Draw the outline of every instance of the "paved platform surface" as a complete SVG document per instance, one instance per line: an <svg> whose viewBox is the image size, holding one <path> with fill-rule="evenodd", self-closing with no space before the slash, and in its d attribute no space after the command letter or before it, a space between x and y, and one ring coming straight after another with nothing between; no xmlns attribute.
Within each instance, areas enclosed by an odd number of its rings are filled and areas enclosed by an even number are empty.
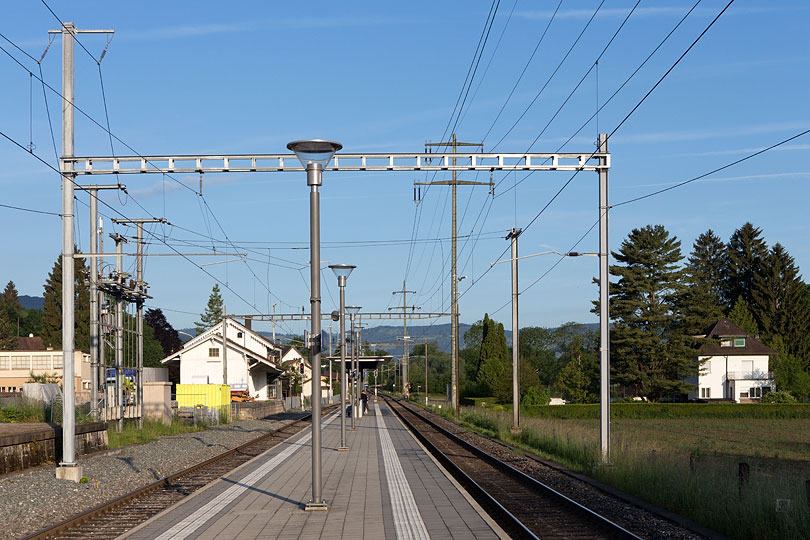
<svg viewBox="0 0 810 540"><path fill-rule="evenodd" d="M328 511L304 511L305 503L311 499L311 435L308 429L250 462L150 520L123 537L133 539L308 539L481 539L508 538L457 486L381 401L369 404L369 414L358 420L356 431L347 430L348 452L337 451L340 441L340 419L335 413L325 417L322 429L322 457L323 495L329 506Z"/></svg>

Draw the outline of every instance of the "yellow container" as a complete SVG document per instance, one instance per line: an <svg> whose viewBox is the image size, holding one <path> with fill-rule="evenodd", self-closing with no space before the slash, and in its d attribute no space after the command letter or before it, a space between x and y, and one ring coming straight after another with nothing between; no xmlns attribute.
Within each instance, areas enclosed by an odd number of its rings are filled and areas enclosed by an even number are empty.
<svg viewBox="0 0 810 540"><path fill-rule="evenodd" d="M230 385L218 385L178 384L176 390L176 396L179 407L194 407L200 405L212 408L216 408L226 406L230 406Z"/></svg>

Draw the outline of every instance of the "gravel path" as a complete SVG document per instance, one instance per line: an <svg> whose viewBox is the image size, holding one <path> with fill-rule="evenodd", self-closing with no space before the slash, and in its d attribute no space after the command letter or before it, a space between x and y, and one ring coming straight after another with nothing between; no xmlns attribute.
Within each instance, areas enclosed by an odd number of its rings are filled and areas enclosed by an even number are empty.
<svg viewBox="0 0 810 540"><path fill-rule="evenodd" d="M30 469L0 477L0 540L15 539L143 486L242 444L300 418L300 414L281 414L265 420L247 420L210 428L205 431L166 437L147 443L80 457L83 473L91 482L80 484L56 480L53 464ZM94 487L94 479L99 483Z"/></svg>
<svg viewBox="0 0 810 540"><path fill-rule="evenodd" d="M726 537L706 530L704 535L698 534L643 508L615 497L592 484L528 457L517 454L501 444L467 431L457 424L435 414L427 413L431 420L480 449L507 463L594 511L607 517L619 525L644 538L654 539L701 540L708 538L721 539ZM419 412L427 412L423 408Z"/></svg>

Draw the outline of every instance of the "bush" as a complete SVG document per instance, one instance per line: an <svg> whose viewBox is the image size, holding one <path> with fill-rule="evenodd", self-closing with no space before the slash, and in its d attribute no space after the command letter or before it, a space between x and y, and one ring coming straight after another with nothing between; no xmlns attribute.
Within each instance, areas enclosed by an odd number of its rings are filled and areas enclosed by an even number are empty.
<svg viewBox="0 0 810 540"><path fill-rule="evenodd" d="M757 403L749 404L727 403L685 403L681 404L643 403L611 403L611 418L636 419L695 418L810 418L810 406L806 404L785 402L781 403ZM525 415L541 418L574 419L599 419L599 404L568 404L564 406L526 406Z"/></svg>
<svg viewBox="0 0 810 540"><path fill-rule="evenodd" d="M521 400L521 407L542 405L543 406L550 404L550 395L548 390L544 388L541 392L536 386L532 386L525 393Z"/></svg>
<svg viewBox="0 0 810 540"><path fill-rule="evenodd" d="M762 403L795 403L796 401L793 395L786 391L773 391L765 394L762 398Z"/></svg>

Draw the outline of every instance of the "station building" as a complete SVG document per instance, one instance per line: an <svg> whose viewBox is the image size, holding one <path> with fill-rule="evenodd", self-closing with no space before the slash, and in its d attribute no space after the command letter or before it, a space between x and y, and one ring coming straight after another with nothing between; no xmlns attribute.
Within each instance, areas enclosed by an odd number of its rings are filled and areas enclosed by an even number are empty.
<svg viewBox="0 0 810 540"><path fill-rule="evenodd" d="M232 319L228 318L186 342L182 349L164 358L161 363L168 366L180 364L180 385L229 385L232 392L247 391L251 397L261 400L274 399L277 394L276 382L283 373L280 361L282 354L282 348L254 331ZM227 381L223 380L223 361L227 358ZM223 328L225 332L225 340L223 340Z"/></svg>

